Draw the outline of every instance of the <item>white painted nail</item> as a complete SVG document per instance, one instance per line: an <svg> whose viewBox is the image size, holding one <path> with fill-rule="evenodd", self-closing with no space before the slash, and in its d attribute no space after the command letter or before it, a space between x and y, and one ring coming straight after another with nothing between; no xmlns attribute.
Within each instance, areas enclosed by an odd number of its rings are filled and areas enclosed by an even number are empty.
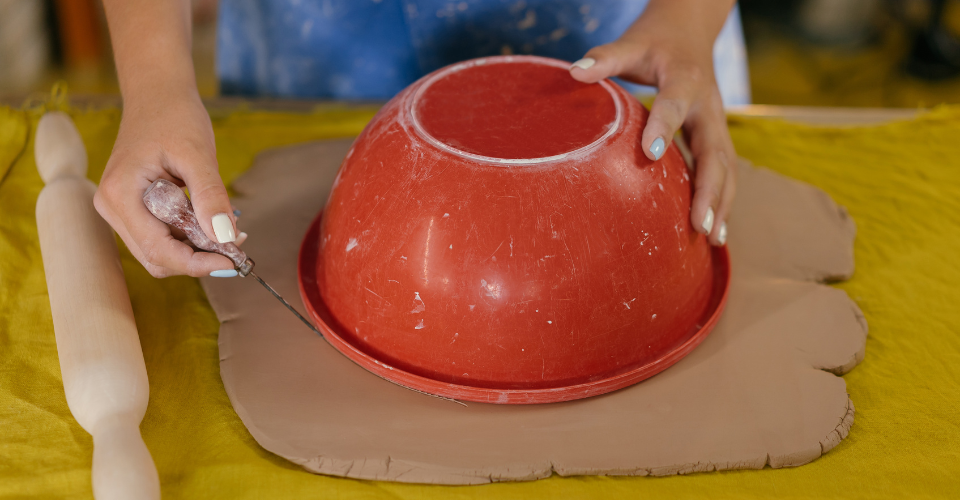
<svg viewBox="0 0 960 500"><path fill-rule="evenodd" d="M223 270L216 270L211 272L210 275L211 277L224 278L230 278L238 276L238 272L234 269L227 269Z"/></svg>
<svg viewBox="0 0 960 500"><path fill-rule="evenodd" d="M727 227L724 221L720 226L718 234L718 241L720 246L726 245L727 233Z"/></svg>
<svg viewBox="0 0 960 500"><path fill-rule="evenodd" d="M663 154L665 150L665 143L662 138L658 137L653 142L650 147L650 151L654 156L655 160L659 160Z"/></svg>
<svg viewBox="0 0 960 500"><path fill-rule="evenodd" d="M235 242L236 236L232 221L228 215L223 213L212 216L212 224L215 235L219 243Z"/></svg>
<svg viewBox="0 0 960 500"><path fill-rule="evenodd" d="M715 216L712 207L709 207L704 218L702 222L702 227L706 235L710 235L713 225Z"/></svg>
<svg viewBox="0 0 960 500"><path fill-rule="evenodd" d="M247 233L241 231L237 237L236 241L234 243L238 246L245 242L248 236Z"/></svg>
<svg viewBox="0 0 960 500"><path fill-rule="evenodd" d="M596 61L595 59L588 57L579 60L573 63L570 68L571 70L574 68L578 68L586 70L595 65Z"/></svg>

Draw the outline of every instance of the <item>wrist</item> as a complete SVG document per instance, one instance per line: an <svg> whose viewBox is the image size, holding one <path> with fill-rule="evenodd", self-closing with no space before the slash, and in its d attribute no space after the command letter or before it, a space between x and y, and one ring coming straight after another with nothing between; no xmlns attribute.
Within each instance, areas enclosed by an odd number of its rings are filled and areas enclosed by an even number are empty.
<svg viewBox="0 0 960 500"><path fill-rule="evenodd" d="M122 92L122 97L125 114L143 111L154 113L166 111L181 110L185 107L195 106L202 107L202 102L195 84L172 81L153 81L147 84Z"/></svg>
<svg viewBox="0 0 960 500"><path fill-rule="evenodd" d="M118 74L121 92L125 106L147 106L151 104L168 104L172 102L180 102L188 100L199 101L199 95L196 84L192 62L188 57L184 60L171 60L165 61L160 57L146 57L132 64L118 65Z"/></svg>

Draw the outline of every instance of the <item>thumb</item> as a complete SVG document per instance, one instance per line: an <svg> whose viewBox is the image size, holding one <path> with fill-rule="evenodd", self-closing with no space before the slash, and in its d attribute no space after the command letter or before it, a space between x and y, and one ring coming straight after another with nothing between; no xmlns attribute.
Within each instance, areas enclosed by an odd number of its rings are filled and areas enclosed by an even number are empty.
<svg viewBox="0 0 960 500"><path fill-rule="evenodd" d="M634 66L634 60L640 56L639 52L620 39L611 43L593 48L581 59L573 63L570 68L570 73L573 78L584 83L594 83L610 77L621 75L626 69Z"/></svg>
<svg viewBox="0 0 960 500"><path fill-rule="evenodd" d="M220 177L215 163L205 162L195 163L192 169L180 169L184 181L189 192L196 216L203 230L210 239L222 243L233 242L237 240L236 219L226 189Z"/></svg>

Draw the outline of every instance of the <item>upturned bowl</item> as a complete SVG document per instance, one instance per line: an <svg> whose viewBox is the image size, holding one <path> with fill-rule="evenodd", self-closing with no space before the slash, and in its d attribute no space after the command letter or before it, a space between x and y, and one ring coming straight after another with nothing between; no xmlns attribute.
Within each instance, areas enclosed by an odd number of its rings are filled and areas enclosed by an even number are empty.
<svg viewBox="0 0 960 500"><path fill-rule="evenodd" d="M597 395L631 385L666 369L696 347L715 325L723 308L730 279L727 249L712 247L690 225L691 175L675 144L656 162L644 156L639 138L649 113L639 102L612 81L584 84L571 79L566 62L532 56L506 56L477 59L446 67L420 79L387 103L359 136L343 162L327 202L303 239L299 264L300 290L309 314L331 344L362 367L402 386L445 397L473 401L520 404L564 401Z"/></svg>

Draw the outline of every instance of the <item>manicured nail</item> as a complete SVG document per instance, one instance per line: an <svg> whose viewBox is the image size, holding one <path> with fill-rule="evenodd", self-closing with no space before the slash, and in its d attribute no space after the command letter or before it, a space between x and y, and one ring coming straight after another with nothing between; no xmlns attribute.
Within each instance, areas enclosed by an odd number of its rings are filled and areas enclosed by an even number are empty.
<svg viewBox="0 0 960 500"><path fill-rule="evenodd" d="M571 70L574 68L578 68L586 70L595 65L596 61L595 59L588 57L579 60L573 63L570 68Z"/></svg>
<svg viewBox="0 0 960 500"><path fill-rule="evenodd" d="M720 246L726 245L727 233L727 227L724 221L720 226L718 234L718 241Z"/></svg>
<svg viewBox="0 0 960 500"><path fill-rule="evenodd" d="M241 216L241 212L239 209L235 209L234 211L233 209L233 215L234 213L235 217L239 217Z"/></svg>
<svg viewBox="0 0 960 500"><path fill-rule="evenodd" d="M711 206L707 211L702 222L702 227L706 235L710 235L714 221L715 214Z"/></svg>
<svg viewBox="0 0 960 500"><path fill-rule="evenodd" d="M234 243L239 246L240 245L246 240L248 236L247 233L241 231L236 240Z"/></svg>
<svg viewBox="0 0 960 500"><path fill-rule="evenodd" d="M236 239L235 231L231 220L227 214L221 213L212 217L212 224L214 231L219 243L223 243L234 242Z"/></svg>
<svg viewBox="0 0 960 500"><path fill-rule="evenodd" d="M665 150L665 143L662 138L658 137L653 142L650 147L650 151L654 156L655 160L659 160L663 154Z"/></svg>
<svg viewBox="0 0 960 500"><path fill-rule="evenodd" d="M216 270L211 272L210 275L211 277L224 278L230 278L238 276L238 272L234 269L227 269L223 270Z"/></svg>

